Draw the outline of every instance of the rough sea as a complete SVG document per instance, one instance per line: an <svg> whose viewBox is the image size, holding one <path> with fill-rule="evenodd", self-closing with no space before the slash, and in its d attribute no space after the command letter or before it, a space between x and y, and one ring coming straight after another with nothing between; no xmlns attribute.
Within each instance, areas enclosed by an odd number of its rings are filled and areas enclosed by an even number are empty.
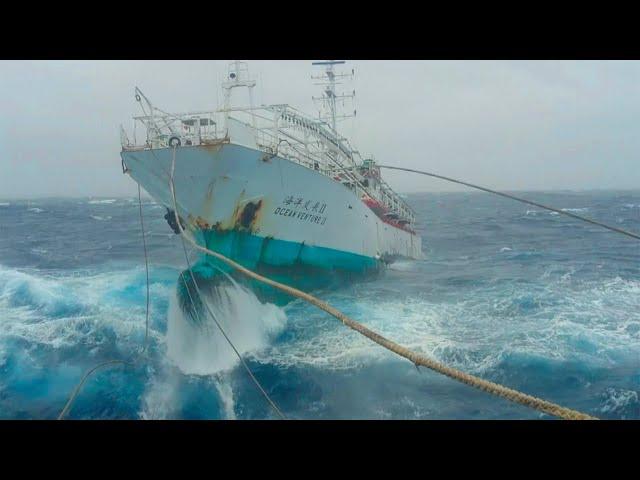
<svg viewBox="0 0 640 480"><path fill-rule="evenodd" d="M334 290L313 293L391 339L456 368L604 419L640 419L640 242L578 221L482 193L424 193L405 196L418 215L426 260L394 262L383 274ZM276 416L213 326L197 329L185 319L176 303L176 284L185 262L180 241L164 220L165 208L146 199L143 203L150 267L150 344L146 355L140 355L145 335L145 271L137 198L0 200L0 419L56 419L82 374L102 361L121 359L136 363L104 368L88 379L67 417L77 419L262 419ZM229 282L220 301L212 306L258 379L289 419L533 419L550 417L454 382L391 354L310 305L297 301L282 307L261 303L251 291ZM522 196L640 233L640 192L519 192Z"/></svg>

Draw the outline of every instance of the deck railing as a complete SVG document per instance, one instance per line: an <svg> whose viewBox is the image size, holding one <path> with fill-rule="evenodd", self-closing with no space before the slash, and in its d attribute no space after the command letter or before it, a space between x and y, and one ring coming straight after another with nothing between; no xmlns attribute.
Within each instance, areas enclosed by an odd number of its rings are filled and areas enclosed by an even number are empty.
<svg viewBox="0 0 640 480"><path fill-rule="evenodd" d="M154 114L134 117L134 128L133 141L121 129L121 140L123 149L165 148L169 146L172 138L177 137L182 145L197 145L229 139L228 118L239 123L250 132L258 149L269 155L278 156L316 171L342 183L354 191L359 198L374 198L400 218L413 223L414 213L402 198L392 190L390 186L379 177L380 191L365 186L364 177L357 171L363 163L359 153L352 148L347 140L336 135L325 122L307 116L287 105L273 105L256 108L234 108L227 111L200 111L181 114L171 114L155 109ZM137 124L142 124L144 131L144 141L137 139Z"/></svg>

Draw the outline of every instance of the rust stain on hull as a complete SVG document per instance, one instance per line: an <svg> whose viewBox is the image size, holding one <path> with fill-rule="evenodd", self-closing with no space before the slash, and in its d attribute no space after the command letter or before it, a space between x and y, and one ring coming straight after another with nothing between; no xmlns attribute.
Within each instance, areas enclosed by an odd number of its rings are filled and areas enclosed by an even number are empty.
<svg viewBox="0 0 640 480"><path fill-rule="evenodd" d="M200 147L207 151L211 153L217 153L221 148L225 144L229 143L229 139L222 139L218 140L202 140Z"/></svg>
<svg viewBox="0 0 640 480"><path fill-rule="evenodd" d="M262 196L246 199L246 180L230 176L228 172L222 172L209 183L205 192L198 210L193 212L195 214L189 216L190 223L202 230L228 231L235 230L254 233L260 232L261 222L267 201ZM220 188L226 204L229 198L229 190L233 191L237 183L241 190L235 200L232 213L226 208L216 209L223 211L214 215L214 205L217 200L216 190ZM217 157L228 140L226 139L221 141L213 142L207 145L199 146L205 150L213 157ZM223 218L219 219L222 214Z"/></svg>
<svg viewBox="0 0 640 480"><path fill-rule="evenodd" d="M246 202L242 208L238 210L235 216L235 226L240 230L255 232L259 231L259 222L262 216L263 207L264 203L263 198L259 200Z"/></svg>
<svg viewBox="0 0 640 480"><path fill-rule="evenodd" d="M212 218L213 200L213 196L216 180L211 181L207 189L205 197L200 210L201 217L206 218Z"/></svg>
<svg viewBox="0 0 640 480"><path fill-rule="evenodd" d="M260 230L261 222L265 208L266 201L262 198L251 201L241 201L236 204L234 211L229 221L212 223L208 221L202 216L195 216L189 215L189 222L193 224L200 229L205 230L225 231L234 230L242 231L252 233L258 233Z"/></svg>
<svg viewBox="0 0 640 480"><path fill-rule="evenodd" d="M208 230L212 229L212 226L205 219L200 216L197 216L193 221L197 227L203 230ZM190 215L190 221L192 217Z"/></svg>

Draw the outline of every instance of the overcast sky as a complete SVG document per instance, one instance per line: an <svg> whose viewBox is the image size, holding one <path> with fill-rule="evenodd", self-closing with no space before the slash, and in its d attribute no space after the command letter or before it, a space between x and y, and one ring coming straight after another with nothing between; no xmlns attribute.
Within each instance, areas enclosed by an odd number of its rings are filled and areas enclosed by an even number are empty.
<svg viewBox="0 0 640 480"><path fill-rule="evenodd" d="M372 154L378 162L423 169L500 189L640 189L640 61L349 61L347 67L356 69L355 81L346 88L356 88L357 119L345 121L339 126L363 154ZM132 179L121 174L119 124L131 129L131 117L139 112L132 90L137 84L158 107L172 112L215 109L222 96L216 85L226 72L228 61L0 61L0 199L49 196L108 196L133 195L136 191ZM320 93L311 80L311 61L251 61L248 66L257 80L256 103L287 103L313 115L316 111L311 97ZM400 191L456 190L455 186L407 173L385 172L390 183Z"/></svg>

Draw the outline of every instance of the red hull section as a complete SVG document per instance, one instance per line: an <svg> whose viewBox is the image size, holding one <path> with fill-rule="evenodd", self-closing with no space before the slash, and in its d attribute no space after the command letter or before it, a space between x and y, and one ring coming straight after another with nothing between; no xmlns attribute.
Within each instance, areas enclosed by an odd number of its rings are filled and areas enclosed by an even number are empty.
<svg viewBox="0 0 640 480"><path fill-rule="evenodd" d="M390 212L390 210L382 204L375 200L370 198L363 199L363 201L382 221L394 227L410 233L415 234L415 231L410 228L404 223L388 216Z"/></svg>

